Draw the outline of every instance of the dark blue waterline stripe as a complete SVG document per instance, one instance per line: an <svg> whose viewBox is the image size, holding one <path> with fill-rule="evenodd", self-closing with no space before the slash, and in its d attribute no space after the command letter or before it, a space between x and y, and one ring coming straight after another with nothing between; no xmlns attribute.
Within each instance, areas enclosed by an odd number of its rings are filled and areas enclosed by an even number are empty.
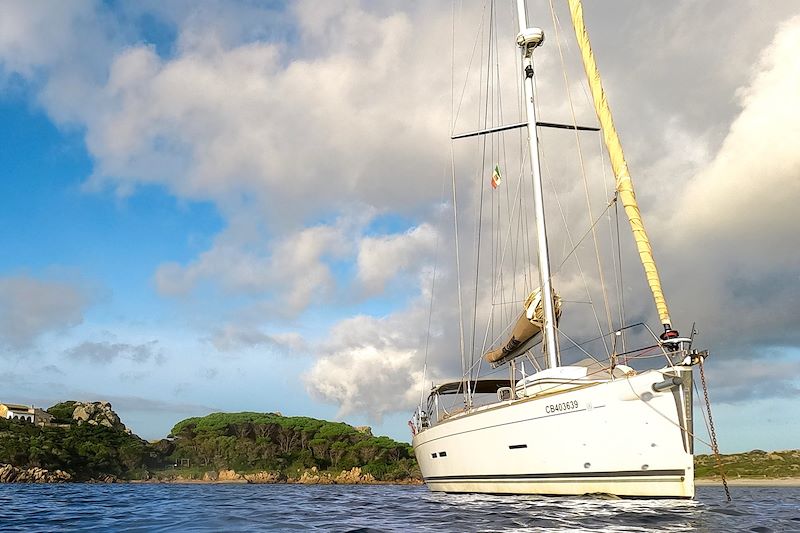
<svg viewBox="0 0 800 533"><path fill-rule="evenodd" d="M670 469L666 470L646 470L624 471L594 472L539 473L519 474L477 474L442 476L433 476L424 478L424 482L455 481L484 480L511 480L577 478L599 478L622 477L651 477L674 476L685 476L685 470L677 469Z"/></svg>
<svg viewBox="0 0 800 533"><path fill-rule="evenodd" d="M440 481L434 481L428 482L428 487L432 490L442 490L436 488L445 485L451 487L444 492L453 492L470 493L477 492L472 488L459 490L458 487L476 484L507 485L514 487L523 484L528 485L551 484L574 485L583 486L587 483L601 483L605 482L617 484L666 483L684 482L684 478L665 477L641 478L630 477L628 478L582 479L569 479L565 478L557 479L539 479L482 480ZM493 494L493 492L486 492L484 488L477 491L484 494ZM504 492L499 492L496 494L509 494ZM526 492L520 492L521 495ZM618 495L625 497L629 496Z"/></svg>

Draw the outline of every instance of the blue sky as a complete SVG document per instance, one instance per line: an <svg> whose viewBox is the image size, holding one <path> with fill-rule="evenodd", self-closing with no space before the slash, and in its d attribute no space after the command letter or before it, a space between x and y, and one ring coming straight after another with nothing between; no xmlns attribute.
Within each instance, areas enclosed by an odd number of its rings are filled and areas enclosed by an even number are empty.
<svg viewBox="0 0 800 533"><path fill-rule="evenodd" d="M58 4L7 2L0 9L0 257L0 372L5 400L47 404L66 399L110 400L133 430L149 439L164 436L178 419L219 410L254 410L342 419L407 441L406 421L419 395L433 262L438 271L429 379L453 377L458 371L452 225L441 179L449 179L451 6L427 3L223 2L84 2ZM723 16L709 20L710 6L685 2L669 7L617 2L607 12L586 6L597 48L608 51L601 63L620 127L673 309L684 330L696 320L713 355L708 370L722 450L798 448L800 345L797 329L800 254L786 244L795 239L800 119L793 92L798 61L789 44L800 32L797 8L790 1L759 8L735 1ZM550 89L561 82L556 51L543 49L541 102L548 117L567 116L562 94ZM465 66L481 11L479 5L464 7L456 66ZM583 200L561 158L553 158L561 203L578 208ZM469 146L458 169L468 180L460 209L472 209L481 179L471 181L474 145ZM468 217L460 230L465 264L472 260L473 223ZM534 3L553 47L557 41L545 2ZM639 298L644 285L631 261L628 292ZM632 311L656 323L648 299ZM753 20L735 39L729 23ZM593 121L588 108L578 110L581 120ZM481 100L467 92L467 105Z"/></svg>

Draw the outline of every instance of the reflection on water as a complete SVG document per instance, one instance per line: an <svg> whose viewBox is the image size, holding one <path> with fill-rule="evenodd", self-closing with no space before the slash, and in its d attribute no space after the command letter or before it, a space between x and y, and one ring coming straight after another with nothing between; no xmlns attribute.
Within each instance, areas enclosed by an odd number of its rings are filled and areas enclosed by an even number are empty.
<svg viewBox="0 0 800 533"><path fill-rule="evenodd" d="M800 531L800 487L734 487L734 502L726 504L722 490L716 487L699 487L697 500L624 500L596 497L562 497L463 495L432 493L418 486L191 485L81 485L0 485L0 531L289 531L294 530L345 531L602 531L617 532L650 531L738 531L771 532Z"/></svg>

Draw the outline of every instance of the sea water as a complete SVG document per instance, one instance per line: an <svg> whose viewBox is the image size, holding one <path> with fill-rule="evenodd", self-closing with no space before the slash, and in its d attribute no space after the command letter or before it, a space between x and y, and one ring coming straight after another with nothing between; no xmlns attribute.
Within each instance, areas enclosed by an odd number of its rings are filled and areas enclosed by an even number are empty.
<svg viewBox="0 0 800 533"><path fill-rule="evenodd" d="M725 502L723 490L717 487L698 487L696 500L621 500L596 497L562 497L463 495L432 493L422 486L367 485L347 486L212 484L74 484L46 485L0 484L0 532L70 531L92 532L117 531L329 531L339 532L488 531L600 531L604 532L675 531L721 531L785 532L800 531L800 487L732 487L733 502Z"/></svg>

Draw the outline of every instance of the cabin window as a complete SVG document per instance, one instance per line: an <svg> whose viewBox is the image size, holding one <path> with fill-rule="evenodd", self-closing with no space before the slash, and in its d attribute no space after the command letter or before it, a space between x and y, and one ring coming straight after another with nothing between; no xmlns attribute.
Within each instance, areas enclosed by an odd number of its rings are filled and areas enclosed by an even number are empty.
<svg viewBox="0 0 800 533"><path fill-rule="evenodd" d="M523 449L527 448L527 444L518 444L514 445L509 445L509 449Z"/></svg>
<svg viewBox="0 0 800 533"><path fill-rule="evenodd" d="M437 453L433 453L432 452L431 457L435 459L436 457L437 459Z"/></svg>
<svg viewBox="0 0 800 533"><path fill-rule="evenodd" d="M440 451L442 452L439 452L439 456L442 457L446 457L447 455L448 454L444 451Z"/></svg>

